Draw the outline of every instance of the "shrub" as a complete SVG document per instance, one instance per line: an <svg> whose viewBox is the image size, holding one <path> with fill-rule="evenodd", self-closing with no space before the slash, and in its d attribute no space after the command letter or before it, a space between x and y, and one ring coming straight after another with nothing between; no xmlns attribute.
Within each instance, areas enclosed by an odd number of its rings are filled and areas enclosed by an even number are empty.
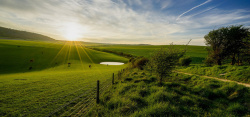
<svg viewBox="0 0 250 117"><path fill-rule="evenodd" d="M213 59L210 57L208 57L203 61L206 66L211 66L215 63Z"/></svg>
<svg viewBox="0 0 250 117"><path fill-rule="evenodd" d="M172 45L167 48L162 48L154 53L154 55L153 55L148 63L147 68L148 69L150 68L152 70L157 74L160 79L160 83L162 83L163 79L164 78L165 78L171 74L173 69L175 68L180 58L184 56L185 52L185 51L178 49L174 48L174 45Z"/></svg>
<svg viewBox="0 0 250 117"><path fill-rule="evenodd" d="M180 58L179 63L181 66L189 66L192 61L190 57L182 57L184 58Z"/></svg>
<svg viewBox="0 0 250 117"><path fill-rule="evenodd" d="M142 57L142 58L137 59L134 64L136 68L138 68L142 70L143 70L143 68L149 60L146 58Z"/></svg>
<svg viewBox="0 0 250 117"><path fill-rule="evenodd" d="M129 61L131 65L132 68L137 68L141 70L143 70L143 68L149 60L147 58L141 57L137 57L139 58L131 58Z"/></svg>

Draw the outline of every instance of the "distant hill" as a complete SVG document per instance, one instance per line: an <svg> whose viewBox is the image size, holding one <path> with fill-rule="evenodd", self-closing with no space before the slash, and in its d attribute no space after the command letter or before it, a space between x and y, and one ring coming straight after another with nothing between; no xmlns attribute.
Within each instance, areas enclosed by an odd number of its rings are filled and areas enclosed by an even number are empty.
<svg viewBox="0 0 250 117"><path fill-rule="evenodd" d="M23 31L11 29L9 28L0 27L0 39L8 39L23 40L28 40L35 41L33 40L44 41L53 41L56 39L50 38L50 37L35 33Z"/></svg>

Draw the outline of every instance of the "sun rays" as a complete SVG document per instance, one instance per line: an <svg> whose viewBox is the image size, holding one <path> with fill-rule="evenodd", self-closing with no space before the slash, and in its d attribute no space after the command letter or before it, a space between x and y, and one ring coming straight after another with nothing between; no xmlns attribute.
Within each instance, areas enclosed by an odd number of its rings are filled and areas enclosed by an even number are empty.
<svg viewBox="0 0 250 117"><path fill-rule="evenodd" d="M50 64L51 67L53 67L64 64L66 66L70 67L68 64L71 64L72 67L73 64L78 65L82 66L81 67L81 70L85 71L86 69L90 69L87 67L91 64L97 71L97 72L101 73L98 67L98 66L94 65L96 64L91 56L92 56L88 49L82 43L78 41L66 41L62 46L61 48L52 60ZM79 63L75 62L78 61L79 61Z"/></svg>

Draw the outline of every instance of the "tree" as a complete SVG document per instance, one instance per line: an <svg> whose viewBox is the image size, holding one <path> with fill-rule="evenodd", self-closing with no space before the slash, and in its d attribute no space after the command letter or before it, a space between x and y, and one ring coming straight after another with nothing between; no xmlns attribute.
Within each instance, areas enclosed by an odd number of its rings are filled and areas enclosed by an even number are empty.
<svg viewBox="0 0 250 117"><path fill-rule="evenodd" d="M227 56L228 54L231 59L231 65L233 65L237 62L239 66L239 64L241 56L242 51L243 53L243 49L245 49L244 40L248 35L248 31L249 32L247 28L245 28L241 25L239 26L232 26L228 27L228 33L225 35L227 38L225 45L226 46L225 51L225 53Z"/></svg>
<svg viewBox="0 0 250 117"><path fill-rule="evenodd" d="M227 30L228 32L227 28L221 28L219 29L210 31L207 35L204 36L205 40L205 44L209 46L207 49L209 54L209 57L215 60L218 65L221 65L222 63L222 61L225 57L225 55L223 51L225 48L225 43L226 37L223 35L228 33Z"/></svg>
<svg viewBox="0 0 250 117"><path fill-rule="evenodd" d="M160 83L162 83L164 77L169 76L172 72L172 71L178 63L179 60L183 55L184 57L185 51L180 51L182 50L175 49L173 45L169 45L171 46L167 48L162 48L158 51L155 52L151 58L147 65L148 65L147 68L151 68L157 74L160 79Z"/></svg>
<svg viewBox="0 0 250 117"><path fill-rule="evenodd" d="M209 57L212 59L206 59L209 60L213 59L218 65L221 65L223 60L226 58L231 58L231 64L233 65L237 62L239 65L240 59L242 54L241 54L246 47L244 45L244 39L248 36L249 30L248 28L245 28L241 25L237 26L233 26L227 27L218 28L220 29L210 31L207 35L204 36L205 40L205 44L208 45L208 49ZM237 61L236 59L237 57Z"/></svg>
<svg viewBox="0 0 250 117"><path fill-rule="evenodd" d="M247 62L245 63L250 64L250 48L249 50L250 46L250 32L248 32L248 36L247 37L243 39L243 46L241 50L241 55L239 59L240 59L238 62L238 64L243 62Z"/></svg>

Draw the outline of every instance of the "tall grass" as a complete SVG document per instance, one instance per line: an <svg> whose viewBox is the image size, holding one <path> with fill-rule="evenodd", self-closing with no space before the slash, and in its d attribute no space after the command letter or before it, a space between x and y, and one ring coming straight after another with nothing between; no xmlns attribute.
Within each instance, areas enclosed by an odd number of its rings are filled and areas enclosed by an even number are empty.
<svg viewBox="0 0 250 117"><path fill-rule="evenodd" d="M250 96L249 88L232 83L226 83L214 80L201 78L196 76L188 76L175 73L170 77L167 78L163 84L159 84L155 80L155 75L151 75L146 72L137 70L129 70L124 72L122 76L122 80L117 82L112 88L101 97L102 103L96 105L88 114L90 116L241 116L248 115L249 113L247 105L249 105L249 101L248 97Z"/></svg>
<svg viewBox="0 0 250 117"><path fill-rule="evenodd" d="M212 76L225 79L241 82L248 83L250 83L250 73L249 75L250 67L248 66L240 66L224 65L220 66L216 65L212 67L208 67L201 65L191 65L193 66L185 67L178 70L181 71L194 74L208 76Z"/></svg>

